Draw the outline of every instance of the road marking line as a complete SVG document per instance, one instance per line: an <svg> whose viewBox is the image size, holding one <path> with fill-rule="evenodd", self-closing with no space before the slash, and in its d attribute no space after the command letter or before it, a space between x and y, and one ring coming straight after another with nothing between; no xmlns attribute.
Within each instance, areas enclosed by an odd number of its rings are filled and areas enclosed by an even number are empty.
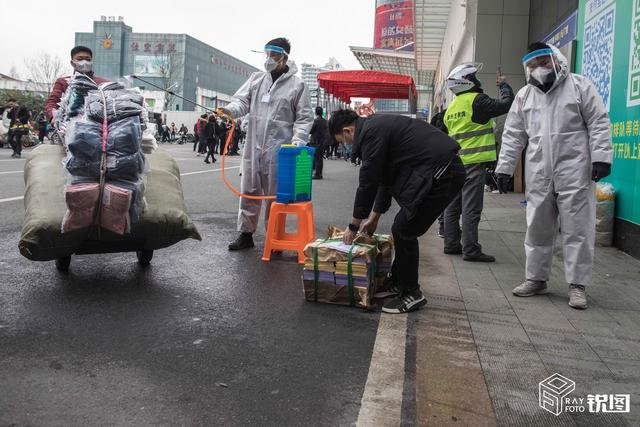
<svg viewBox="0 0 640 427"><path fill-rule="evenodd" d="M356 426L386 426L401 425L401 420L405 372L406 331L407 325L407 315L389 315L382 313L380 319L366 383Z"/></svg>
<svg viewBox="0 0 640 427"><path fill-rule="evenodd" d="M12 197L8 198L0 199L0 203L8 202L13 201L20 200L24 199L24 196L19 196L15 197Z"/></svg>
<svg viewBox="0 0 640 427"><path fill-rule="evenodd" d="M23 173L23 170L18 170L20 171L10 171L0 172L0 174L10 174L19 173Z"/></svg>
<svg viewBox="0 0 640 427"><path fill-rule="evenodd" d="M206 170L192 172L182 173L181 176L187 176L192 175L205 173L210 172L217 172L223 170L221 169L210 169ZM238 169L241 167L239 166L235 166L231 167L225 167L225 170Z"/></svg>

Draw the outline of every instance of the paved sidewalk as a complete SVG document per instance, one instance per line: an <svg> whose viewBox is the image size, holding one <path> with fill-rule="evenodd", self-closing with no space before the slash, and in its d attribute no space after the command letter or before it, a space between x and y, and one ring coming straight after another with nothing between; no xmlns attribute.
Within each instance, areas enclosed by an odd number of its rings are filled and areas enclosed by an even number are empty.
<svg viewBox="0 0 640 427"><path fill-rule="evenodd" d="M428 308L417 312L415 319L416 358L416 416L419 424L458 425L640 425L640 262L614 248L597 248L593 282L587 289L589 308L580 312L569 307L560 251L556 250L548 295L520 298L513 296L512 288L523 280L525 220L521 194L497 195L485 194L485 208L481 224L480 241L485 252L498 258L495 264L465 263L461 257L442 254L442 241L435 236L434 228L421 239L421 285L429 300ZM558 417L540 408L538 402L538 383L556 372L576 382L575 390L566 397L584 398L585 413L562 413ZM587 394L630 394L631 410L629 414L588 414Z"/></svg>

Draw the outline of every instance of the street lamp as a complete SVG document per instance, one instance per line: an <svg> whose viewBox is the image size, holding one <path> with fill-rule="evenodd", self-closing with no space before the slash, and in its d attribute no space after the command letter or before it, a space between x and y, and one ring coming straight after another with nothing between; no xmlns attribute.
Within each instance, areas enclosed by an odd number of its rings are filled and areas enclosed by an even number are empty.
<svg viewBox="0 0 640 427"><path fill-rule="evenodd" d="M320 88L316 88L316 89L309 90L311 94L316 97L316 106L320 106ZM316 93L315 94L315 95L312 94Z"/></svg>

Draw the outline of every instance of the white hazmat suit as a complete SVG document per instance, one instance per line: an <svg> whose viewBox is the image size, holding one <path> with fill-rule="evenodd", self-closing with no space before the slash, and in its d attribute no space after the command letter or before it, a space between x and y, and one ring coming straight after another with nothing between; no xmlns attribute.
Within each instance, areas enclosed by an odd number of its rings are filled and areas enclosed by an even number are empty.
<svg viewBox="0 0 640 427"><path fill-rule="evenodd" d="M609 117L601 98L594 86L587 78L569 72L567 60L556 48L551 47L560 69L557 80L546 94L536 86L528 84L518 92L506 120L496 173L513 175L522 151L526 147L525 175L527 204L526 212L527 230L525 241L526 265L526 280L548 281L552 260L554 243L558 228L559 217L563 243L565 278L569 284L587 285L591 280L595 238L595 186L592 180L592 162L612 163L612 149Z"/></svg>
<svg viewBox="0 0 640 427"><path fill-rule="evenodd" d="M303 81L295 75L298 70L293 61L288 61L289 70L274 82L269 72L255 72L234 95L235 100L222 108L234 118L244 117L243 121L247 123L246 143L243 152L241 169L242 173L241 193L258 196L267 195L275 195L277 190L278 170L278 149L283 144L306 145L313 120L308 89ZM261 200L241 198L239 204L238 231L252 233L256 230L262 204ZM265 224L268 219L271 200L266 203Z"/></svg>

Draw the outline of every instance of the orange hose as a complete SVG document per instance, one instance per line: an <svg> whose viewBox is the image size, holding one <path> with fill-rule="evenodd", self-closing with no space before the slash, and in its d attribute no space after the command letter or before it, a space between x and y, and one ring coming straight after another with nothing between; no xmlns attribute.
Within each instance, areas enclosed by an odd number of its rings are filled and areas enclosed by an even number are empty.
<svg viewBox="0 0 640 427"><path fill-rule="evenodd" d="M224 182L230 191L239 197L255 200L272 200L276 199L276 196L256 196L252 195L244 194L234 188L229 182L226 177L225 172L225 161L230 143L233 137L236 125L235 121L231 120L232 126L228 134L223 151L222 158L222 177Z"/></svg>

